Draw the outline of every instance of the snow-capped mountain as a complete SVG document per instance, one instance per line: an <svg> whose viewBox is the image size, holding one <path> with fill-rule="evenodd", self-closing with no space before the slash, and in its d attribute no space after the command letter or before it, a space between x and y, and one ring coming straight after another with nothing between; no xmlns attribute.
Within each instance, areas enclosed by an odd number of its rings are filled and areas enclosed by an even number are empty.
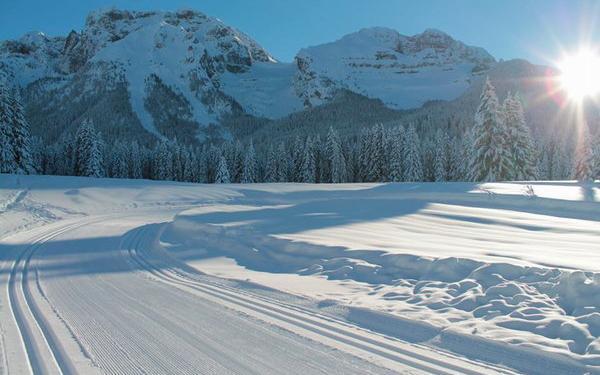
<svg viewBox="0 0 600 375"><path fill-rule="evenodd" d="M342 87L369 97L381 99L386 105L402 109L418 107L430 100L451 100L461 95L469 86L472 76L488 70L496 61L491 55L481 48L471 47L453 39L443 32L431 29L413 36L405 36L392 29L378 27L366 29L350 34L335 42L301 50L296 57L298 68L296 84L299 95L308 103L319 104L332 98L336 91Z"/></svg>
<svg viewBox="0 0 600 375"><path fill-rule="evenodd" d="M15 41L6 41L0 44L0 77L20 89L32 126L56 138L66 128L72 127L83 118L91 118L103 133L117 136L144 133L148 136L159 136L191 138L205 135L213 131L222 132L218 125L224 115L248 115L267 118L278 118L331 100L336 92L342 89L381 100L389 107L399 109L416 108L431 100L453 100L466 92L474 76L480 75L496 63L484 49L468 46L439 31L429 30L414 36L404 36L393 30L384 28L363 29L334 42L301 50L293 63L279 63L259 44L243 33L197 11L159 12L143 12L112 9L90 13L81 32L72 31L67 37L49 37L41 33L30 33Z"/></svg>
<svg viewBox="0 0 600 375"><path fill-rule="evenodd" d="M126 87L131 109L141 124L152 133L159 134L162 123L173 117L204 125L216 121L219 115L239 110L235 101L220 90L220 78L225 75L247 72L254 63L275 64L275 60L261 47L247 36L215 19L194 11L164 12L133 12L114 10L90 13L81 34L73 31L66 37L50 38L41 33L30 33L18 40L4 42L0 47L0 67L10 82L30 91L34 88L39 96L51 91L59 96L67 96L76 101L82 101L100 91L111 91ZM172 108L156 108L156 94L170 101Z"/></svg>

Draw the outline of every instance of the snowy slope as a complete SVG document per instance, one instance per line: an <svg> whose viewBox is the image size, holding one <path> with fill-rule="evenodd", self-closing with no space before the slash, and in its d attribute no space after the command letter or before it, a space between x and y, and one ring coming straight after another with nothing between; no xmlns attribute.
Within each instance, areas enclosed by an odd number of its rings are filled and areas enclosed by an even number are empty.
<svg viewBox="0 0 600 375"><path fill-rule="evenodd" d="M8 271L0 273L0 321L1 329L0 352L2 371L10 373L78 373L87 374L158 373L187 374L191 373L322 374L407 374L512 373L502 368L468 360L440 350L382 336L336 315L316 312L312 300L251 284L201 274L167 254L156 241L174 215L191 207L261 199L289 194L317 194L333 191L331 187L316 188L298 185L282 185L274 190L268 187L214 186L157 182L34 176L20 177L3 175L0 179L0 197L3 207L0 217L19 217L34 227L7 235L7 222L0 224L0 268ZM33 208L36 204L51 210L62 209L62 217L47 218L51 223L40 226ZM349 185L335 188L340 192L369 188Z"/></svg>
<svg viewBox="0 0 600 375"><path fill-rule="evenodd" d="M281 373L361 373L370 372L489 373L504 372L502 365L530 374L600 373L599 289L600 259L596 254L599 232L600 185L564 182L521 184L479 184L465 183L312 185L308 184L202 185L152 181L4 175L0 177L0 250L3 271L0 281L4 286L0 314L4 362L11 373L26 372L27 365L83 372L121 373L142 370L175 373L193 371ZM44 330L30 329L39 323Z"/></svg>
<svg viewBox="0 0 600 375"><path fill-rule="evenodd" d="M331 97L338 88L345 88L373 98L378 98L391 107L403 109L419 107L427 101L439 99L448 100L457 98L468 88L473 75L480 74L494 64L494 58L481 48L466 46L440 31L429 29L420 34L408 37L400 34L394 30L380 27L365 29L345 36L337 41L301 50L296 57L299 69L296 86L300 96L312 104L319 104Z"/></svg>

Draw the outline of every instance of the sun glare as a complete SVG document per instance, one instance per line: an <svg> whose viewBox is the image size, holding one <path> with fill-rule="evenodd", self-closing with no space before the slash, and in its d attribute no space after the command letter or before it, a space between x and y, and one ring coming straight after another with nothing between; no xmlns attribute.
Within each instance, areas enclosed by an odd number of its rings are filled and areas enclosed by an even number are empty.
<svg viewBox="0 0 600 375"><path fill-rule="evenodd" d="M584 48L575 54L566 56L563 59L558 65L560 72L560 83L561 87L566 93L571 100L580 101L590 97L597 97L600 93L600 55L590 48Z"/></svg>

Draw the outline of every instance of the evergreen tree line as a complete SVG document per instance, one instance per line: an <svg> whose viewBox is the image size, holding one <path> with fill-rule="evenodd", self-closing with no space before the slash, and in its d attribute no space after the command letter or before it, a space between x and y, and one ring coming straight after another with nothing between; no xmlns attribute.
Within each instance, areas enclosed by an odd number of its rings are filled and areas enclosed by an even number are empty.
<svg viewBox="0 0 600 375"><path fill-rule="evenodd" d="M475 116L475 126L465 134L453 137L444 129L422 139L414 126L399 126L392 128L376 125L365 128L359 136L343 138L331 127L325 137L314 136L296 137L290 142L267 143L261 150L256 150L252 141L246 144L235 140L219 144L187 145L174 140L162 139L151 148L135 142L116 141L108 145L90 121L83 121L73 136L64 136L55 144L44 146L40 140L31 138L21 105L4 89L0 91L0 172L25 174L32 173L102 177L166 180L207 183L301 182L306 183L454 181L497 181L575 178L581 180L591 180L600 176L600 143L582 130L573 149L557 139L537 145L530 135L519 95L510 95L500 104L493 86L488 79L481 95L481 101Z"/></svg>

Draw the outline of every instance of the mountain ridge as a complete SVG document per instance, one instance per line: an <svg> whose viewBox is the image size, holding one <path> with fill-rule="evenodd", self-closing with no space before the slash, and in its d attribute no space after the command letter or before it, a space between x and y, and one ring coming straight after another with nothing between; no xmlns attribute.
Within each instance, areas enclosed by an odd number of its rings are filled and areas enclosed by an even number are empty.
<svg viewBox="0 0 600 375"><path fill-rule="evenodd" d="M242 32L196 10L168 12L107 9L89 13L82 31L72 31L66 36L48 37L41 33L26 33L20 40L0 42L0 78L19 88L34 132L55 140L85 118L91 118L105 135L112 137L135 136L146 139L179 137L191 141L230 137L231 131L220 125L225 117L247 116L276 120L332 101L341 89L378 101L394 110L417 109L432 101L452 102L464 95L499 63L484 48L469 46L436 29L427 29L421 33L406 37L393 29L381 27L364 28L332 42L300 49L293 63L279 62L257 42Z"/></svg>

